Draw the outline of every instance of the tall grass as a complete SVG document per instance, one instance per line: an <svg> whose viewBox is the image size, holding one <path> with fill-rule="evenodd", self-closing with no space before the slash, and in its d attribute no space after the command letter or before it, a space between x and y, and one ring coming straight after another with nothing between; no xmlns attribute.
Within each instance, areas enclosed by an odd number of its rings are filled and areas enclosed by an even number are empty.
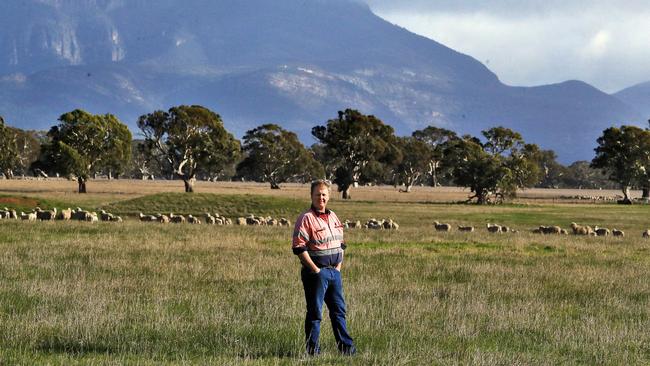
<svg viewBox="0 0 650 366"><path fill-rule="evenodd" d="M299 263L289 248L292 228L167 225L129 221L121 224L61 222L32 223L0 220L0 364L235 364L268 365L304 363L350 365L493 364L647 364L650 360L650 281L650 247L639 235L647 224L647 206L619 207L608 205L515 205L496 207L374 201L358 202L333 202L332 206L342 218L359 219L391 217L401 224L399 232L346 230L348 248L343 269L350 328L361 352L353 358L338 357L328 320L322 328L323 357L311 360L302 355L304 303L299 276ZM524 231L539 225L559 224L566 227L571 220L626 229L625 239L564 236L537 236ZM483 228L474 233L436 233L431 226L432 219L478 225L493 221L520 229L516 234L490 235ZM197 195L196 211L213 206L219 197ZM167 202L158 195L137 201L143 205ZM283 198L274 202L280 207L288 203Z"/></svg>

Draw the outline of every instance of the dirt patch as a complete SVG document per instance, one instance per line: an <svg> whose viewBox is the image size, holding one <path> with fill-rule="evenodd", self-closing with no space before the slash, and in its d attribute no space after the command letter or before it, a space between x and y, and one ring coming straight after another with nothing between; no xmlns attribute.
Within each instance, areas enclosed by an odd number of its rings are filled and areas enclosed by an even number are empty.
<svg viewBox="0 0 650 366"><path fill-rule="evenodd" d="M38 201L34 199L22 197L0 197L0 205L8 205L24 207L34 207L38 205Z"/></svg>

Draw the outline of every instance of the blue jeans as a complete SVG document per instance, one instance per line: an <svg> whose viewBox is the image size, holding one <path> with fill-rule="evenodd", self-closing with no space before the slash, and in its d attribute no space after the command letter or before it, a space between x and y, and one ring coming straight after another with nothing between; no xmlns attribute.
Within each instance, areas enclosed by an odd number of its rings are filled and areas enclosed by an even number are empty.
<svg viewBox="0 0 650 366"><path fill-rule="evenodd" d="M346 325L346 307L343 294L343 286L340 272L333 268L322 268L318 274L312 273L310 270L303 268L301 272L301 276L303 284L307 309L305 323L306 349L309 354L316 354L320 353L319 341L320 329L322 315L323 301L327 305L332 326L338 349L342 354L353 354L357 351L354 346L353 340L349 334Z"/></svg>

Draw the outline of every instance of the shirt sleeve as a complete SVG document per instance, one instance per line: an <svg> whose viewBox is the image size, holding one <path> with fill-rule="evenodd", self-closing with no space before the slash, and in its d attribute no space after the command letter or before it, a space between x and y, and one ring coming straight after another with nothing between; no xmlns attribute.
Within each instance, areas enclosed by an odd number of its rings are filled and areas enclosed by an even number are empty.
<svg viewBox="0 0 650 366"><path fill-rule="evenodd" d="M307 250L307 244L309 241L309 234L310 230L308 222L309 222L304 214L297 219L294 229L292 241L292 249L294 254L299 255Z"/></svg>

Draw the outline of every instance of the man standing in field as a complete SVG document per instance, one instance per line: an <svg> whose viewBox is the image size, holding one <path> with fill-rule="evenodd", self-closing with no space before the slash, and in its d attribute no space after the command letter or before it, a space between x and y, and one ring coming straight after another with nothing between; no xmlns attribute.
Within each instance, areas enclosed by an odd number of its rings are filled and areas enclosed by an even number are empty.
<svg viewBox="0 0 650 366"><path fill-rule="evenodd" d="M316 355L320 353L319 339L323 302L327 305L337 346L340 353L351 356L357 352L346 325L346 307L344 299L341 275L341 268L345 246L343 239L343 226L335 213L326 208L329 198L329 193L330 182L323 180L318 180L311 183L311 195L312 205L310 209L299 216L294 229L292 245L293 252L298 256L302 265L301 275L306 302L305 336L307 354Z"/></svg>

